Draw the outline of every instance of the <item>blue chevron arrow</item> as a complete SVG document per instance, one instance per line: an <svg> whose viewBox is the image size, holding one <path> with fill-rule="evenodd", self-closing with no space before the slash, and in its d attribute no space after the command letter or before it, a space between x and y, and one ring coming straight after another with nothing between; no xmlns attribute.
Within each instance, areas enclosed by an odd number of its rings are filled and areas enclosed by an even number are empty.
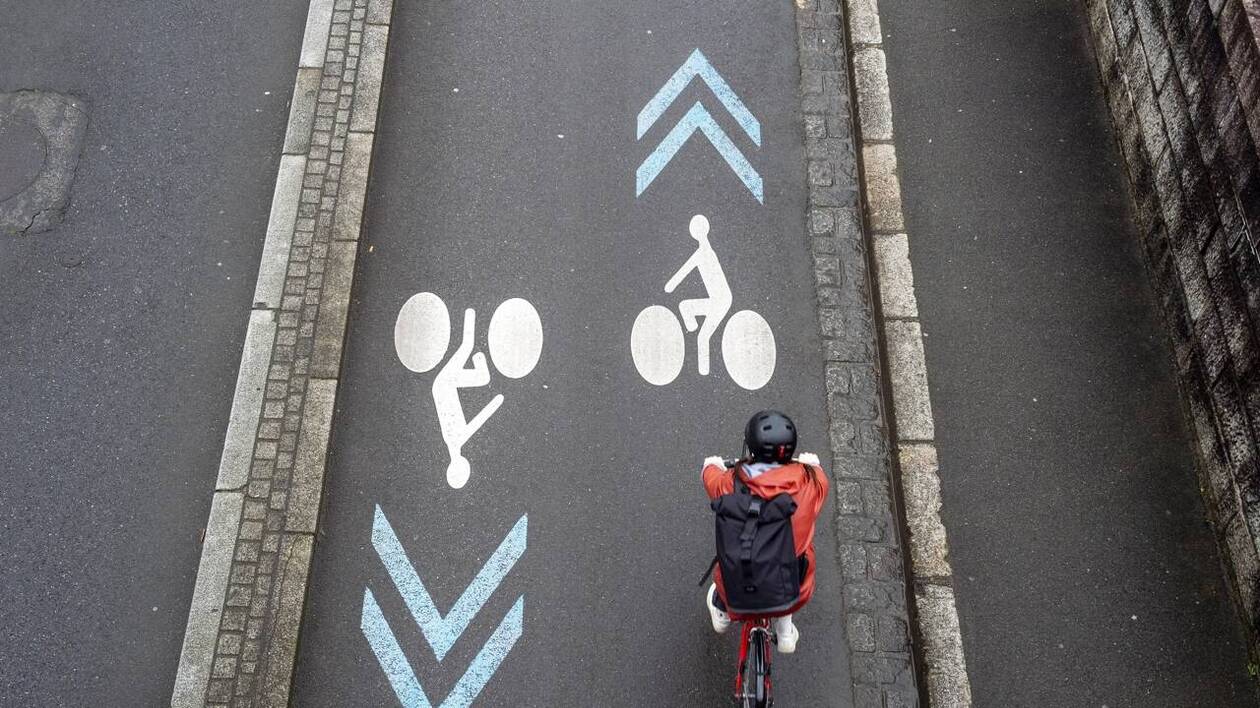
<svg viewBox="0 0 1260 708"><path fill-rule="evenodd" d="M697 102L636 170L636 197L640 195L661 172L691 135L698 130L711 142L728 164L759 202L763 203L763 183L761 177L701 104Z"/></svg>
<svg viewBox="0 0 1260 708"><path fill-rule="evenodd" d="M369 642L399 701L406 708L428 708L432 706L370 590L365 589L361 628ZM447 697L439 708L467 708L488 682L523 631L523 596L520 596Z"/></svg>
<svg viewBox="0 0 1260 708"><path fill-rule="evenodd" d="M720 153L727 163L760 203L764 203L763 185L761 177L703 106L698 101L636 170L636 197L640 196L694 132L700 131ZM761 145L760 124L698 48L642 109L637 117L637 140L641 138L680 95L692 78L699 77L705 82L756 145Z"/></svg>
<svg viewBox="0 0 1260 708"><path fill-rule="evenodd" d="M699 49L696 49L638 114L636 139L641 139L646 132L682 92L692 78L700 77L731 114L756 145L761 146L760 124Z"/></svg>
<svg viewBox="0 0 1260 708"><path fill-rule="evenodd" d="M527 516L521 517L445 616L440 613L381 509L376 506L372 537L373 545L416 622L440 663L526 549ZM370 589L365 589L361 628L399 700L407 708L431 708L430 703ZM447 697L441 704L442 708L457 708L469 705L486 685L523 631L523 597L521 595Z"/></svg>

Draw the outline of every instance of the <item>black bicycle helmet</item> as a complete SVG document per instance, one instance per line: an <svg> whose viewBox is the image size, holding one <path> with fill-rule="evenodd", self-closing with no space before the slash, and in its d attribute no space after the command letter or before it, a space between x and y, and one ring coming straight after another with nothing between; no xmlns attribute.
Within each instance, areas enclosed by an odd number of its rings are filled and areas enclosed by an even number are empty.
<svg viewBox="0 0 1260 708"><path fill-rule="evenodd" d="M786 463L791 459L795 451L797 442L797 433L792 420L782 413L771 410L763 410L753 415L746 425L744 438L746 454L754 461L763 462Z"/></svg>

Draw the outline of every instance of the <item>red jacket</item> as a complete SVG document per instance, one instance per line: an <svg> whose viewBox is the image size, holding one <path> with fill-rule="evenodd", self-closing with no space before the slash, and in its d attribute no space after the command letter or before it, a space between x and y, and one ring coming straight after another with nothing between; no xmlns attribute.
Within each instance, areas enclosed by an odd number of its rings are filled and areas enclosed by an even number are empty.
<svg viewBox="0 0 1260 708"><path fill-rule="evenodd" d="M813 466L814 475L811 481L802 464L793 462L763 473L752 479L744 480L752 494L768 499L782 492L788 492L797 504L797 509L791 518L797 557L804 553L808 561L807 574L801 586L800 600L789 610L794 613L811 598L815 588L815 560L814 537L816 519L828 495L829 481L820 466ZM717 465L706 465L702 472L702 480L709 498L713 499L733 491L732 472ZM725 595L719 567L714 572L718 591L725 604Z"/></svg>

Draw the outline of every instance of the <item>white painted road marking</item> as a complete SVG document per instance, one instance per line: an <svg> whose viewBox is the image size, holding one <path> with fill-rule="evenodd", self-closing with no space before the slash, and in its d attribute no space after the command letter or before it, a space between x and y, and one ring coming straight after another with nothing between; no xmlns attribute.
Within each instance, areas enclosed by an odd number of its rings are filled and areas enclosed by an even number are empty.
<svg viewBox="0 0 1260 708"><path fill-rule="evenodd" d="M737 384L748 390L756 390L768 383L774 372L777 352L773 333L769 325L761 315L750 310L743 310L732 315L725 327L722 338L722 357L728 373Z"/></svg>
<svg viewBox="0 0 1260 708"><path fill-rule="evenodd" d="M398 357L405 367L414 372L423 373L431 370L440 363L449 345L450 331L450 318L445 304L436 294L425 292L414 295L405 302L397 317L394 332L395 349Z"/></svg>
<svg viewBox="0 0 1260 708"><path fill-rule="evenodd" d="M454 488L462 488L471 474L470 462L462 455L462 447L503 403L504 397L499 393L470 420L466 420L458 389L488 386L490 382L490 374L484 353L480 352L473 353L475 330L475 311L469 308L465 313L462 340L455 353L439 371L432 385L432 393L443 438L447 445L450 459L447 471L447 483ZM466 367L471 358L472 368Z"/></svg>
<svg viewBox="0 0 1260 708"><path fill-rule="evenodd" d="M532 304L521 298L513 298L502 303L495 311L490 321L488 333L488 347L492 361L499 372L512 379L519 379L530 373L536 365L541 353L543 337L540 317Z"/></svg>
<svg viewBox="0 0 1260 708"><path fill-rule="evenodd" d="M699 326L697 338L698 370L701 375L709 375L710 339L731 307L732 299L730 288L717 256L708 240L709 222L703 215L695 215L689 225L690 236L698 242L698 249L665 285L665 293L672 293L692 270L697 271L707 292L707 297L685 300L680 303L679 310L688 332L695 332ZM699 324L697 317L703 317L703 324Z"/></svg>
<svg viewBox="0 0 1260 708"><path fill-rule="evenodd" d="M651 384L661 386L669 384L682 372L685 356L685 339L676 317L668 308L654 304L642 310L636 318L631 332L631 350L634 363L641 376Z"/></svg>
<svg viewBox="0 0 1260 708"><path fill-rule="evenodd" d="M495 395L471 420L467 420L459 393L460 389L484 387L490 385L491 377L485 353L474 352L476 312L469 308L465 313L460 343L451 358L438 370L431 389L440 429L450 457L445 478L452 488L462 488L471 476L471 464L462 454L463 447L500 407L505 400L502 394ZM426 292L414 295L404 303L396 319L394 331L395 351L401 363L412 372L424 373L438 367L450 344L450 317L445 303L435 294ZM500 304L491 319L488 336L488 347L496 369L505 376L515 379L522 378L532 371L540 358L543 339L541 320L533 305L522 298L512 298Z"/></svg>
<svg viewBox="0 0 1260 708"><path fill-rule="evenodd" d="M728 282L715 252L708 240L709 220L702 215L695 215L689 225L690 234L699 244L697 250L665 285L665 292L672 293L693 269L698 273L709 297L684 300L679 304L682 325L671 309L658 305L649 306L639 313L631 329L631 355L637 370L644 379L654 385L663 386L673 382L682 371L685 354L684 324L689 332L697 332L698 373L708 376L710 369L710 340L731 308L732 297ZM743 310L730 317L722 334L722 348L724 364L733 381L746 390L757 390L769 382L775 369L777 354L773 332L764 318L753 311Z"/></svg>

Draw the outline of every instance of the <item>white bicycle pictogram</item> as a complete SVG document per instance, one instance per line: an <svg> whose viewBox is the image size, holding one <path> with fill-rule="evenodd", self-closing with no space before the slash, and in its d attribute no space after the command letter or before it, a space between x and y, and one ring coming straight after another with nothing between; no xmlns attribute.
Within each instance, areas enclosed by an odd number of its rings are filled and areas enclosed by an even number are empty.
<svg viewBox="0 0 1260 708"><path fill-rule="evenodd" d="M441 434L448 449L449 459L446 475L449 486L457 489L465 486L471 474L471 464L463 454L463 447L504 403L504 394L497 394L470 419L466 415L459 390L490 386L492 377L485 353L475 350L476 312L470 308L465 310L461 337L453 355L443 364L451 339L450 315L443 300L434 293L423 292L411 296L401 308L395 322L394 335L395 352L403 365L412 372L423 373L437 369L431 388ZM519 298L512 298L500 304L492 315L487 332L487 346L493 366L502 375L512 379L519 379L529 374L537 364L542 350L543 332L538 312L529 301Z"/></svg>
<svg viewBox="0 0 1260 708"><path fill-rule="evenodd" d="M631 334L631 352L634 363L641 376L652 385L663 386L673 382L681 372L684 365L686 345L683 327L689 332L696 332L698 372L706 377L710 370L710 341L729 311L733 301L729 285L716 254L708 240L709 220L698 214L690 220L689 233L698 243L697 250L665 284L665 293L672 293L693 270L697 271L708 297L684 300L677 305L681 321L670 308L660 305L647 306L636 317ZM776 349L773 333L765 318L751 310L739 310L727 320L721 336L722 359L727 371L736 384L748 390L758 390L772 378L776 361Z"/></svg>

